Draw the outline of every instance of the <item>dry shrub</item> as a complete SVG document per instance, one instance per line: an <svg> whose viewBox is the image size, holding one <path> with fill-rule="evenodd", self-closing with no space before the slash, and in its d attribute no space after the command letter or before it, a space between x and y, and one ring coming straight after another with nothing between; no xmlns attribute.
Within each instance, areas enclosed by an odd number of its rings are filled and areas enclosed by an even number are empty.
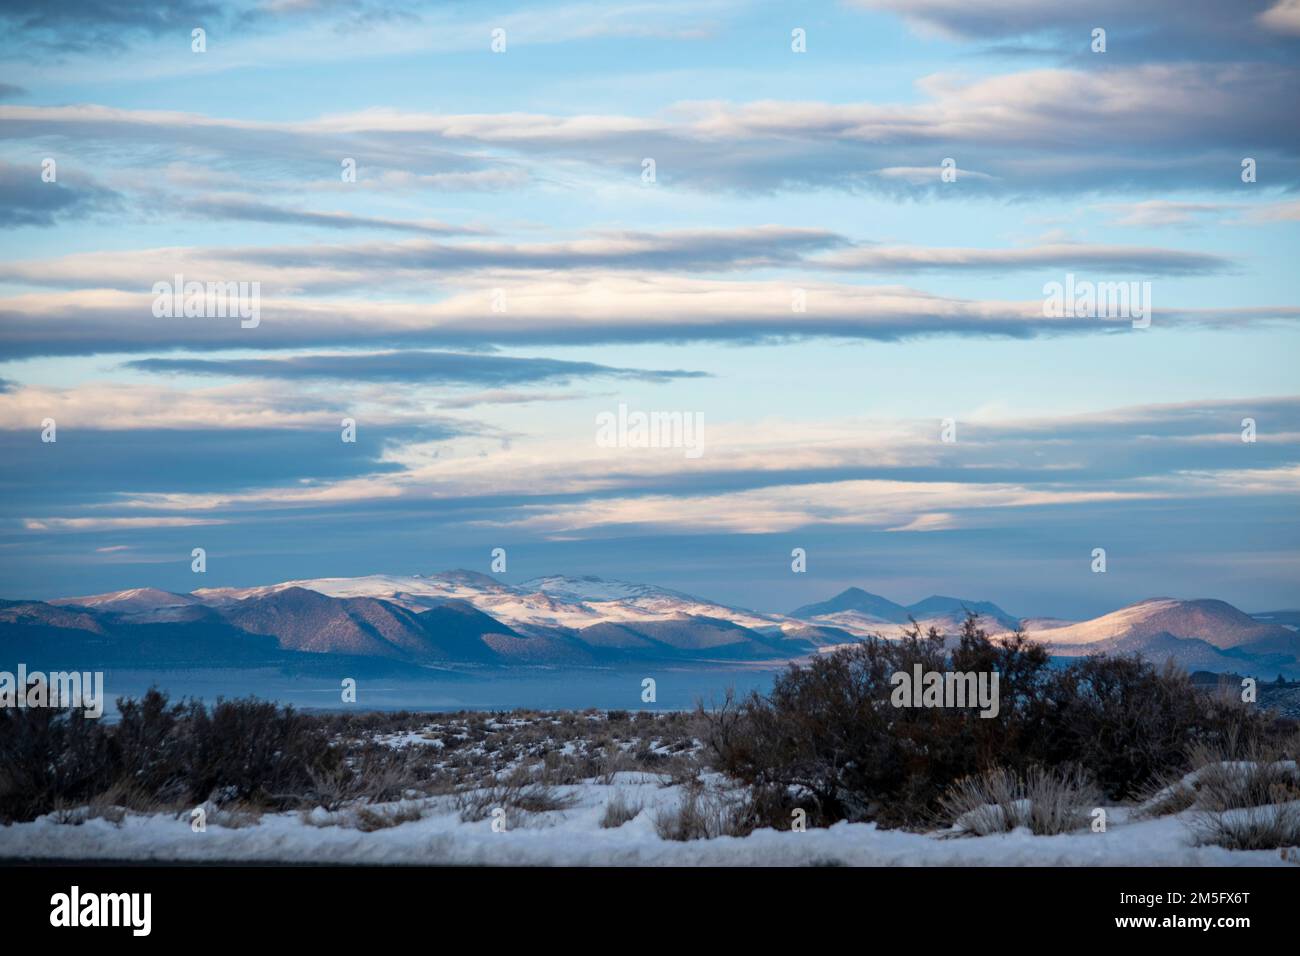
<svg viewBox="0 0 1300 956"><path fill-rule="evenodd" d="M600 826L607 829L619 827L633 819L641 813L644 808L644 803L630 801L622 791L616 791L612 798L606 802L604 813L600 822Z"/></svg>
<svg viewBox="0 0 1300 956"><path fill-rule="evenodd" d="M657 810L654 819L655 830L662 840L685 841L699 839L711 839L721 836L747 836L753 828L744 800L696 786L686 788L681 801L673 807Z"/></svg>
<svg viewBox="0 0 1300 956"><path fill-rule="evenodd" d="M1252 740L1240 746L1196 748L1193 757L1198 769L1188 776L1187 784L1195 793L1195 813L1189 824L1198 843L1219 845L1231 849L1280 849L1300 845L1300 767L1294 758L1297 740L1293 739L1284 743L1271 745Z"/></svg>
<svg viewBox="0 0 1300 956"><path fill-rule="evenodd" d="M395 827L403 823L417 821L422 818L422 809L417 803L401 803L395 806L379 808L366 806L358 807L354 817L355 828L362 832L368 832Z"/></svg>
<svg viewBox="0 0 1300 956"><path fill-rule="evenodd" d="M506 811L508 824L512 826L521 821L520 813L543 813L567 809L576 802L576 796L560 793L548 784L536 782L527 770L521 767L503 781L492 779L481 785L472 785L456 792L455 805L463 822L474 822L488 819L494 809L501 808Z"/></svg>
<svg viewBox="0 0 1300 956"><path fill-rule="evenodd" d="M1189 766L1188 749L1195 744L1258 738L1271 733L1266 719L1241 703L1198 691L1184 674L1132 657L1090 657L1060 668L1050 667L1046 649L1019 636L992 641L970 614L955 644L932 629L924 636L916 626L901 640L872 639L785 670L766 696L754 694L698 715L707 725L705 738L713 765L756 791L767 788L806 795L810 815L824 822L873 820L884 826L925 826L941 809L941 799L956 782L1001 768L1028 784L1033 767L1077 767L1110 800L1124 799ZM999 673L999 714L983 719L976 708L909 708L892 706L893 674L911 671L917 664L925 671ZM1040 824L1047 830L1065 824L1049 817Z"/></svg>
<svg viewBox="0 0 1300 956"><path fill-rule="evenodd" d="M1099 804L1101 795L1084 773L1076 768L1049 770L1036 767L1023 776L1000 767L956 781L939 801L947 821L963 833L981 836L1027 827L1036 835L1051 835L1070 832L1089 824L1090 812Z"/></svg>

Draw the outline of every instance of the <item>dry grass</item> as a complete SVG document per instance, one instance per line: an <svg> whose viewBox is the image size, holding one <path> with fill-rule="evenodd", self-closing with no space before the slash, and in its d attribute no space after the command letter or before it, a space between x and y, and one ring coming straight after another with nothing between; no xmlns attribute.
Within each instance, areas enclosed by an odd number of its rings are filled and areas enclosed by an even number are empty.
<svg viewBox="0 0 1300 956"><path fill-rule="evenodd" d="M1294 756L1300 751L1300 736L1267 744L1256 740L1243 742L1233 735L1214 745L1200 745L1189 750L1190 773L1166 779L1149 793L1136 810L1135 817L1152 817L1192 811L1188 824L1197 843L1216 845L1231 849L1284 849L1300 845L1300 773Z"/></svg>
<svg viewBox="0 0 1300 956"><path fill-rule="evenodd" d="M655 830L662 840L685 841L699 839L711 839L721 836L747 836L753 828L746 801L698 786L687 787L681 802L674 807L657 810L654 818Z"/></svg>
<svg viewBox="0 0 1300 956"><path fill-rule="evenodd" d="M644 804L637 802L631 802L621 791L616 793L606 804L605 811L600 822L602 828L610 829L619 827L633 819L641 813L644 808Z"/></svg>
<svg viewBox="0 0 1300 956"><path fill-rule="evenodd" d="M460 790L455 797L455 805L463 822L474 822L486 819L498 808L506 810L508 825L513 826L523 821L519 814L533 814L565 810L576 802L575 796L559 793L553 786L534 780L526 768L521 768L504 780L492 780L470 785Z"/></svg>
<svg viewBox="0 0 1300 956"><path fill-rule="evenodd" d="M1184 776L1164 774L1155 780L1138 795L1139 802L1133 814L1135 819L1147 819L1181 813L1193 807L1196 802L1196 790L1186 782Z"/></svg>
<svg viewBox="0 0 1300 956"><path fill-rule="evenodd" d="M357 809L354 817L356 829L362 832L370 832L394 827L403 823L417 821L422 818L422 807L413 803L402 803L392 807L378 808L363 806Z"/></svg>
<svg viewBox="0 0 1300 956"><path fill-rule="evenodd" d="M205 821L210 826L217 826L227 829L240 829L257 825L260 821L263 814L263 808L254 804L240 802L226 805L214 809L210 808Z"/></svg>
<svg viewBox="0 0 1300 956"><path fill-rule="evenodd" d="M1198 843L1211 844L1234 850L1269 850L1300 846L1300 802L1273 804L1216 813L1199 813L1191 824Z"/></svg>
<svg viewBox="0 0 1300 956"><path fill-rule="evenodd" d="M1037 835L1050 835L1069 832L1088 825L1091 811L1102 801L1100 793L1084 774L1076 768L1060 768L1052 770L1033 768L1023 777L1004 769L996 768L981 774L961 778L948 789L939 801L947 822L964 834L980 836L1026 827Z"/></svg>
<svg viewBox="0 0 1300 956"><path fill-rule="evenodd" d="M1195 794L1194 807L1196 811L1190 822L1194 837L1200 843L1241 850L1283 849L1300 845L1300 768L1294 758L1296 740L1280 746L1266 746L1256 743L1243 747L1201 748L1192 755L1197 769L1189 777L1189 784Z"/></svg>

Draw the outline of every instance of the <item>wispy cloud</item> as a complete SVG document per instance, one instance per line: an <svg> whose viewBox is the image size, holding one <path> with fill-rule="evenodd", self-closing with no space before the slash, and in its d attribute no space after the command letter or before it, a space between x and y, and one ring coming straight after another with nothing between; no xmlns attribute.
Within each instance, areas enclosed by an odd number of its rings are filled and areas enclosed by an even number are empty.
<svg viewBox="0 0 1300 956"><path fill-rule="evenodd" d="M262 298L260 323L256 329L241 328L239 319L157 319L152 315L153 295L98 290L14 296L0 300L0 344L13 356L70 355L175 349L294 348L333 346L453 346L712 341L763 342L826 337L897 341L937 335L1028 338L1045 335L1133 332L1131 318L1046 316L1042 297L1019 301L962 299L900 286L871 286L802 281L729 281L611 274L600 278L502 281L426 303ZM1156 306L1152 328L1271 327L1300 319L1300 306L1162 309ZM791 308L796 288L805 294L805 311ZM493 311L494 297L508 308Z"/></svg>
<svg viewBox="0 0 1300 956"><path fill-rule="evenodd" d="M119 209L122 204L122 196L75 169L64 167L61 177L56 163L54 168L55 180L44 180L42 166L35 162L26 166L0 161L0 225L12 228L26 226L50 227L62 222Z"/></svg>
<svg viewBox="0 0 1300 956"><path fill-rule="evenodd" d="M491 168L493 155L513 163L526 156L536 165L562 160L619 172L630 180L640 175L639 156L654 155L661 183L702 190L849 189L900 195L1048 195L1065 191L1190 188L1235 189L1241 150L1224 144L1249 143L1255 157L1269 166L1271 183L1293 188L1300 184L1297 134L1285 106L1300 94L1300 71L1278 63L1221 63L1162 63L1112 67L1104 70L1040 69L972 79L934 74L917 83L923 101L909 104L772 101L679 103L653 116L523 113L441 114L375 109L286 123L230 119L190 113L112 109L100 106L0 107L0 134L10 139L60 137L102 149L111 146L174 152L176 160L201 154L224 162L305 163L318 170L321 155L366 155L377 168L425 174L445 171L450 153L468 170ZM940 161L954 156L958 168L980 172L947 184L941 177ZM883 175L879 171L899 168L932 169L931 179ZM1086 147L1107 143L1104 162Z"/></svg>
<svg viewBox="0 0 1300 956"><path fill-rule="evenodd" d="M681 370L645 370L609 367L595 363L482 354L406 350L397 352L306 355L269 359L184 359L150 358L125 363L128 368L154 372L285 379L321 379L440 384L511 385L536 382L564 382L579 378L606 377L655 382L702 376L706 373Z"/></svg>

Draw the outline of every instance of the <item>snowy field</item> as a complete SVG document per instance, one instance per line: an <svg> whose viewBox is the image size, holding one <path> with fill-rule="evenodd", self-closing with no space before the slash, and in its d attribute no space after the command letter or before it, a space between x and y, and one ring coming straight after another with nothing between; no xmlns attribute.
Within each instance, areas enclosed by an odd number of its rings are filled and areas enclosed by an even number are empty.
<svg viewBox="0 0 1300 956"><path fill-rule="evenodd" d="M956 865L961 866L1291 866L1278 851L1231 851L1219 847L1194 845L1190 813L1131 821L1131 808L1108 808L1108 831L1036 836L1023 827L1010 833L973 837L880 830L873 824L842 824L801 832L757 830L747 836L680 841L661 839L655 828L655 813L674 808L684 797L684 788L649 774L619 773L607 784L591 782L555 789L576 802L563 810L513 814L505 830L494 830L491 819L463 822L452 797L445 796L370 806L372 814L419 818L364 833L353 810L262 814L256 821L234 819L234 828L210 821L203 832L192 831L189 814L127 814L115 822L102 818L60 823L60 814L0 828L0 858L37 858L178 861L231 861L404 864L635 866L639 865L878 866ZM619 798L642 809L632 819L613 829L600 826L608 803Z"/></svg>
<svg viewBox="0 0 1300 956"><path fill-rule="evenodd" d="M1296 849L1236 850L1197 843L1206 821L1285 820L1289 834L1300 826L1299 769L1294 761L1208 763L1156 791L1143 805L1105 805L1105 832L1093 831L1094 803L1076 805L1064 832L1037 833L1013 823L1029 817L1027 799L991 804L978 800L948 828L917 832L856 822L798 829L768 816L780 829L739 825L749 792L707 765L697 723L690 715L586 712L434 715L369 715L351 723L338 717L333 746L346 756L344 768L292 797L289 810L267 810L267 804L215 793L199 808L185 801L133 803L123 792L111 792L84 805L61 801L55 811L0 827L0 859L28 859L442 865L675 866L1285 866L1300 863ZM1253 779L1259 802L1239 799L1251 791L1232 782Z"/></svg>

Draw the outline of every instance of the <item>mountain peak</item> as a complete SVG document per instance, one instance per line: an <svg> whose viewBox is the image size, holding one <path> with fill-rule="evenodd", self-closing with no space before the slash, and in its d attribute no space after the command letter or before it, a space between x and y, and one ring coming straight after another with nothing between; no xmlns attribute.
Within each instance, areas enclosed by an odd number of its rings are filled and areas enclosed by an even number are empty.
<svg viewBox="0 0 1300 956"><path fill-rule="evenodd" d="M985 601L975 601L939 595L933 595L908 606L908 611L919 618L948 615L964 616L968 611L976 614L986 622L1010 629L1015 628L1019 620L1006 612L993 602Z"/></svg>
<svg viewBox="0 0 1300 956"><path fill-rule="evenodd" d="M1024 624L1031 637L1070 657L1098 649L1111 653L1138 652L1156 661L1171 657L1196 667L1257 665L1294 671L1300 666L1300 617L1277 611L1278 620L1257 619L1218 599L1148 598L1086 622L1040 619L1020 622L992 603L935 594L907 607L852 585L827 601L805 606L786 616L749 611L651 585L605 579L595 575L547 575L514 586L477 571L459 569L425 576L376 574L362 577L297 580L246 588L198 589L188 596L147 587L48 602L0 602L0 638L29 643L7 645L46 654L52 633L61 641L87 641L85 653L145 663L181 660L279 660L276 654L340 654L418 662L507 663L584 663L655 659L741 659L786 658L868 636L898 637L910 616L949 635L956 633L967 610L976 612L989 634Z"/></svg>
<svg viewBox="0 0 1300 956"><path fill-rule="evenodd" d="M801 606L790 613L792 617L803 618L849 611L859 612L888 622L901 623L907 620L907 609L900 605L883 597L864 590L858 587L849 587L827 601Z"/></svg>
<svg viewBox="0 0 1300 956"><path fill-rule="evenodd" d="M152 587L143 587L92 595L57 599L47 603L60 606L75 606L122 613L142 613L199 604L199 599L190 595L175 593Z"/></svg>
<svg viewBox="0 0 1300 956"><path fill-rule="evenodd" d="M476 571L462 568L458 568L427 576L430 578L455 581L467 584L499 586L501 582L491 575Z"/></svg>
<svg viewBox="0 0 1300 956"><path fill-rule="evenodd" d="M1150 598L1129 605L1097 618L1063 627L1031 632L1029 637L1055 644L1084 645L1109 641L1147 639L1164 633L1183 639L1200 639L1220 650L1260 643L1277 643L1285 647L1295 645L1295 633L1280 625L1257 620L1229 603L1216 599L1196 599Z"/></svg>
<svg viewBox="0 0 1300 956"><path fill-rule="evenodd" d="M597 602L622 601L653 597L667 597L695 600L678 592L652 585L628 583L624 581L605 579L595 575L570 576L561 574L554 574L533 578L521 583L519 587L524 590L543 593L551 597L572 601L593 601Z"/></svg>

